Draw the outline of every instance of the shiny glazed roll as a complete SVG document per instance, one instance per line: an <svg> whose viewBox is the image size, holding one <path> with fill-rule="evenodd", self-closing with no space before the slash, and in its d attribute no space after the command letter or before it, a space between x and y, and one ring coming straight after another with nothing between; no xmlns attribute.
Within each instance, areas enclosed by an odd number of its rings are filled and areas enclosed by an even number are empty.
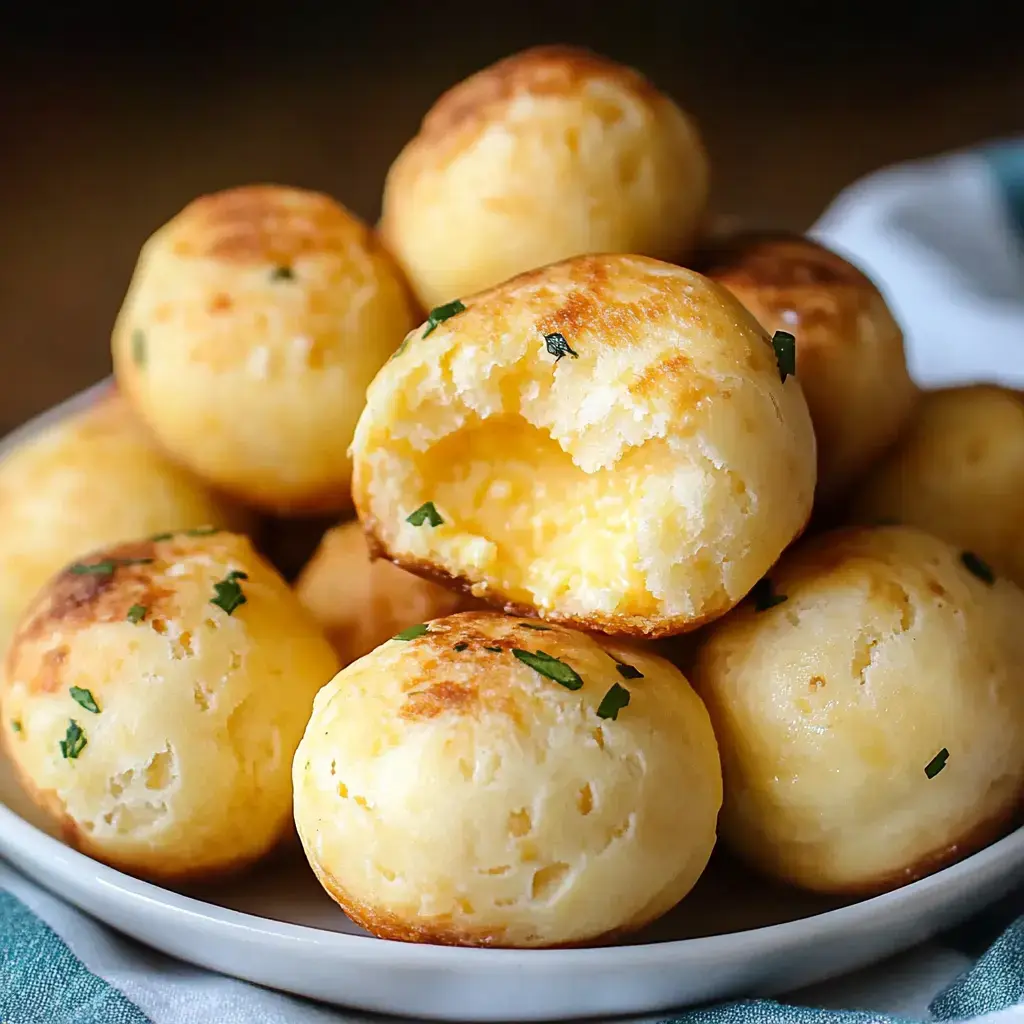
<svg viewBox="0 0 1024 1024"><path fill-rule="evenodd" d="M329 530L296 581L296 593L300 601L321 626L344 666L363 656L401 630L417 623L451 614L468 606L472 599L401 569L386 559L371 559L366 538L359 523L354 521Z"/></svg>
<svg viewBox="0 0 1024 1024"><path fill-rule="evenodd" d="M851 521L865 523L892 521L919 527L976 553L1024 587L1024 394L987 384L925 393L913 421L894 449L865 477L854 499Z"/></svg>
<svg viewBox="0 0 1024 1024"><path fill-rule="evenodd" d="M25 439L0 459L0 648L4 647L19 617L43 584L78 554L121 541L164 531L210 525L246 528L252 518L212 491L191 474L169 461L156 447L123 398L111 389L101 392L93 402Z"/></svg>
<svg viewBox="0 0 1024 1024"><path fill-rule="evenodd" d="M313 714L294 760L295 821L310 863L324 887L354 921L383 938L447 944L521 947L581 944L632 932L669 910L694 886L712 851L722 792L717 748L706 711L684 677L668 663L648 653L565 629L490 613L462 613L408 629L342 671L316 698Z"/></svg>
<svg viewBox="0 0 1024 1024"><path fill-rule="evenodd" d="M758 870L804 888L832 893L870 894L901 886L976 851L1011 828L1020 813L1024 779L1024 593L976 556L913 528L887 527L826 533L787 554L745 604L713 628L700 653L694 680L709 709L721 749L726 795L720 823L723 842Z"/></svg>
<svg viewBox="0 0 1024 1024"><path fill-rule="evenodd" d="M117 379L158 439L176 458L215 485L264 510L282 513L333 512L349 505L350 464L346 451L369 381L415 322L402 274L368 228L329 197L297 189L264 185L232 189L197 199L146 241L114 330L113 351Z"/></svg>
<svg viewBox="0 0 1024 1024"><path fill-rule="evenodd" d="M770 334L782 330L795 336L798 354L797 371L811 412L818 443L818 498L826 503L849 489L861 473L897 439L913 412L919 393L907 370L902 333L877 288L861 271L822 245L801 236L778 233L740 233L720 238L696 256L690 264L734 293Z"/></svg>
<svg viewBox="0 0 1024 1024"><path fill-rule="evenodd" d="M515 55L473 75L443 95L425 117L419 132L393 163L385 184L381 229L426 309L499 283L518 273L574 255L593 252L633 252L669 260L687 251L704 211L708 186L708 162L695 126L684 113L637 72L583 50L566 47L539 47Z"/></svg>
<svg viewBox="0 0 1024 1024"><path fill-rule="evenodd" d="M376 548L398 564L426 576L447 580L496 605L607 633L655 637L687 631L724 613L745 595L803 527L811 511L815 457L813 427L797 380L783 375L770 339L732 295L692 272L641 256L585 256L529 273L460 303L414 331L373 382L353 443L355 500L361 520Z"/></svg>
<svg viewBox="0 0 1024 1024"><path fill-rule="evenodd" d="M128 543L93 553L68 566L41 591L13 636L0 685L0 734L15 769L29 793L77 849L129 873L160 881L201 880L238 870L269 852L289 831L291 810L290 764L318 690L338 669L333 651L277 573L256 555L247 539L233 534L187 531L160 539Z"/></svg>

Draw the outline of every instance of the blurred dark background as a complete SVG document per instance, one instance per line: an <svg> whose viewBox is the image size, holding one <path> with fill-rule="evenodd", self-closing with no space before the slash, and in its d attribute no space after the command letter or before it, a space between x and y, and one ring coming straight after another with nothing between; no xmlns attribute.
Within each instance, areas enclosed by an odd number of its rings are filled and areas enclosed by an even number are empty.
<svg viewBox="0 0 1024 1024"><path fill-rule="evenodd" d="M467 74L519 48L546 41L583 44L638 67L698 117L712 158L714 207L761 225L805 228L843 186L879 166L1024 131L1024 37L1007 22L1012 5L982 4L684 2L668 3L375 3L366 6L270 1L264 4L151 4L129 16L119 6L90 4L65 12L60 5L17 8L0 22L0 432L107 373L109 331L142 241L198 193L246 182L271 180L326 190L368 220L377 217L382 180L390 162L438 94Z"/></svg>

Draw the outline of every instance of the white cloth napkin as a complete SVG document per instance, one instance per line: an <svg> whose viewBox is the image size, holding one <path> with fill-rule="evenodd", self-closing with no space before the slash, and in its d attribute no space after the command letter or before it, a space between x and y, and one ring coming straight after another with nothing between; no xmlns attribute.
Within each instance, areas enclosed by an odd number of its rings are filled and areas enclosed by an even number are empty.
<svg viewBox="0 0 1024 1024"><path fill-rule="evenodd" d="M911 370L920 383L931 386L963 381L997 380L1024 388L1024 246L1018 233L1024 210L1015 206L1024 192L1024 141L884 170L842 192L811 233L862 267L883 290L906 333ZM170 960L117 935L55 899L0 863L0 889L8 889L56 931L90 970L121 991L157 1024L320 1024L370 1020L359 1013L320 1007ZM792 996L786 1001L839 1009L862 1009L924 1020L932 997L973 961L938 940L881 965ZM1024 1021L1024 1008L1014 1008L976 1020Z"/></svg>

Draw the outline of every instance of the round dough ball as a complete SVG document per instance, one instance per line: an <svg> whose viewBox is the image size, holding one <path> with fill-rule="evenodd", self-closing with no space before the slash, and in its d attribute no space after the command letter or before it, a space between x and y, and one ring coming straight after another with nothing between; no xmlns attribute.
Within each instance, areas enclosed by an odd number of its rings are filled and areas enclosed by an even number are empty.
<svg viewBox="0 0 1024 1024"><path fill-rule="evenodd" d="M399 631L411 625L450 614L467 607L471 602L466 596L414 575L383 559L371 559L365 535L359 523L354 521L327 531L313 557L303 570L296 584L296 592L301 602L320 624L342 663L346 665L368 653Z"/></svg>
<svg viewBox="0 0 1024 1024"><path fill-rule="evenodd" d="M188 472L171 463L154 446L121 395L112 389L103 391L95 401L24 440L0 459L0 648L5 648L19 616L46 581L78 554L121 541L164 531L212 525L245 528L251 517L214 494Z"/></svg>
<svg viewBox="0 0 1024 1024"><path fill-rule="evenodd" d="M694 685L706 700L721 748L726 796L721 818L722 840L754 867L793 884L824 892L868 894L898 887L972 853L1007 830L1020 810L1024 773L1024 594L1006 578L992 578L980 563L938 539L914 529L890 527L827 533L786 555L749 602L714 627L699 656Z"/></svg>
<svg viewBox="0 0 1024 1024"><path fill-rule="evenodd" d="M995 386L981 385L925 393L914 419L896 447L863 481L850 515L853 522L868 523L890 520L921 528L976 553L1024 588L1024 394Z"/></svg>
<svg viewBox="0 0 1024 1024"><path fill-rule="evenodd" d="M876 287L859 269L821 245L804 237L779 233L740 233L716 241L695 258L692 265L736 294L770 334L781 330L796 336L797 375L807 398L818 442L818 499L829 502L845 491L896 438L912 414L919 394L907 370L901 331Z"/></svg>
<svg viewBox="0 0 1024 1024"><path fill-rule="evenodd" d="M239 869L270 851L288 832L291 805L290 764L318 690L338 669L334 652L278 574L256 555L247 539L236 535L179 533L166 540L133 542L91 554L55 577L32 604L12 640L0 689L1 735L26 790L61 826L64 837L81 851L125 871L156 880L204 879Z"/></svg>
<svg viewBox="0 0 1024 1024"><path fill-rule="evenodd" d="M748 312L726 291L690 271L636 255L583 256L527 274L467 300L467 308L434 328L418 328L374 380L355 435L353 492L361 520L377 547L400 566L454 581L482 599L517 611L615 634L657 636L686 631L729 610L752 587L803 527L811 511L815 460L813 429L797 380L782 381L770 341Z"/></svg>
<svg viewBox="0 0 1024 1024"><path fill-rule="evenodd" d="M676 258L688 248L701 220L708 192L708 160L694 123L636 71L582 50L564 47L540 47L512 56L470 77L443 95L425 117L419 132L390 168L384 191L381 230L426 309L502 282L517 273L575 255L594 252L633 252L665 259Z"/></svg>
<svg viewBox="0 0 1024 1024"><path fill-rule="evenodd" d="M112 338L116 377L160 441L176 458L219 487L264 510L292 514L336 511L348 506L351 467L346 451L370 380L414 323L411 301L400 272L366 226L327 196L281 186L250 186L198 198L150 238L144 246Z"/></svg>
<svg viewBox="0 0 1024 1024"><path fill-rule="evenodd" d="M720 763L707 712L683 676L667 662L650 654L573 631L481 611L435 620L409 640L394 638L342 671L320 694L294 761L295 819L307 856L323 886L353 920L379 936L407 941L517 947L581 944L634 931L668 911L692 888L711 856L722 795ZM614 718L602 717L600 709L625 692L630 700Z"/></svg>

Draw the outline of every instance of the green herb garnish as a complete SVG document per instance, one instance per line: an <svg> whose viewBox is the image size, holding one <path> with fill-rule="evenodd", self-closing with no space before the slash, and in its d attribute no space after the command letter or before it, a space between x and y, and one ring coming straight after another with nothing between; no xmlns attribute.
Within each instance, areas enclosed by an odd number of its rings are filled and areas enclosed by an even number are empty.
<svg viewBox="0 0 1024 1024"><path fill-rule="evenodd" d="M567 355L573 358L578 358L578 353L571 348L565 338L561 333L555 332L544 336L547 352L555 357L556 364L562 358Z"/></svg>
<svg viewBox="0 0 1024 1024"><path fill-rule="evenodd" d="M294 279L295 275L292 267L285 265L278 265L271 272L271 280L276 281L286 280L290 281Z"/></svg>
<svg viewBox="0 0 1024 1024"><path fill-rule="evenodd" d="M18 720L12 720L10 724L13 732L17 734L21 733L23 729L22 723Z"/></svg>
<svg viewBox="0 0 1024 1024"><path fill-rule="evenodd" d="M213 526L203 526L190 529L185 531L185 535L191 537L200 537L212 535L220 532L220 528Z"/></svg>
<svg viewBox="0 0 1024 1024"><path fill-rule="evenodd" d="M138 604L133 604L128 610L126 617L130 623L137 624L144 619L147 611L145 606Z"/></svg>
<svg viewBox="0 0 1024 1024"><path fill-rule="evenodd" d="M643 674L632 665L622 662L615 658L617 671L625 679L640 679L644 678Z"/></svg>
<svg viewBox="0 0 1024 1024"><path fill-rule="evenodd" d="M517 659L544 676L571 690L579 690L583 685L583 680L570 666L543 651L531 652L513 647L511 652Z"/></svg>
<svg viewBox="0 0 1024 1024"><path fill-rule="evenodd" d="M426 625L421 623L409 627L396 634L392 639L406 641L410 641L428 633L428 629Z"/></svg>
<svg viewBox="0 0 1024 1024"><path fill-rule="evenodd" d="M96 714L100 714L100 709L89 689L72 686L69 691L71 697L86 710Z"/></svg>
<svg viewBox="0 0 1024 1024"><path fill-rule="evenodd" d="M503 653L503 648L499 646L484 646L483 650L495 653Z"/></svg>
<svg viewBox="0 0 1024 1024"><path fill-rule="evenodd" d="M65 738L58 742L63 759L77 759L86 746L88 742L83 731L77 722L71 719L68 725Z"/></svg>
<svg viewBox="0 0 1024 1024"><path fill-rule="evenodd" d="M246 573L233 570L227 574L224 580L214 584L215 596L210 599L210 603L222 608L229 616L240 606L246 603L247 599L243 593L240 584L236 581L249 579Z"/></svg>
<svg viewBox="0 0 1024 1024"><path fill-rule="evenodd" d="M70 566L69 571L77 575L112 575L118 567L134 565L149 564L153 562L153 558L119 559L115 558L89 564L83 563L76 563Z"/></svg>
<svg viewBox="0 0 1024 1024"><path fill-rule="evenodd" d="M520 625L526 628L538 631L551 631L551 627L544 625L537 624L526 622L521 622Z"/></svg>
<svg viewBox="0 0 1024 1024"><path fill-rule="evenodd" d="M597 711L598 718L616 720L619 711L627 706L631 700L629 691L615 682L602 699Z"/></svg>
<svg viewBox="0 0 1024 1024"><path fill-rule="evenodd" d="M928 779L933 779L945 766L949 756L949 749L943 748L925 767L924 771Z"/></svg>
<svg viewBox="0 0 1024 1024"><path fill-rule="evenodd" d="M771 340L775 354L780 377L783 382L790 376L796 376L796 357L795 336L785 331L776 331Z"/></svg>
<svg viewBox="0 0 1024 1024"><path fill-rule="evenodd" d="M454 645L453 649L457 652L463 652L468 648L469 644L465 642L461 642Z"/></svg>
<svg viewBox="0 0 1024 1024"><path fill-rule="evenodd" d="M160 542L172 539L176 535L172 532L165 532L152 535L149 539L153 542Z"/></svg>
<svg viewBox="0 0 1024 1024"><path fill-rule="evenodd" d="M145 366L146 360L146 340L144 332L140 329L136 329L132 332L131 339L131 343L132 357L135 364L141 368Z"/></svg>
<svg viewBox="0 0 1024 1024"><path fill-rule="evenodd" d="M428 501L407 516L406 521L412 525L417 527L421 526L426 522L432 527L436 527L442 524L444 521L437 511L433 502Z"/></svg>
<svg viewBox="0 0 1024 1024"><path fill-rule="evenodd" d="M966 569L976 577L985 583L991 586L995 581L995 574L991 567L977 555L972 552L966 551L960 555L962 563Z"/></svg>
<svg viewBox="0 0 1024 1024"><path fill-rule="evenodd" d="M752 588L751 593L756 611L760 612L768 610L786 601L788 596L775 593L772 583L768 577L764 577Z"/></svg>
<svg viewBox="0 0 1024 1024"><path fill-rule="evenodd" d="M427 327L422 336L424 338L430 335L441 323L462 312L466 309L465 305L460 300L456 299L446 304L436 307L429 312L427 323Z"/></svg>

